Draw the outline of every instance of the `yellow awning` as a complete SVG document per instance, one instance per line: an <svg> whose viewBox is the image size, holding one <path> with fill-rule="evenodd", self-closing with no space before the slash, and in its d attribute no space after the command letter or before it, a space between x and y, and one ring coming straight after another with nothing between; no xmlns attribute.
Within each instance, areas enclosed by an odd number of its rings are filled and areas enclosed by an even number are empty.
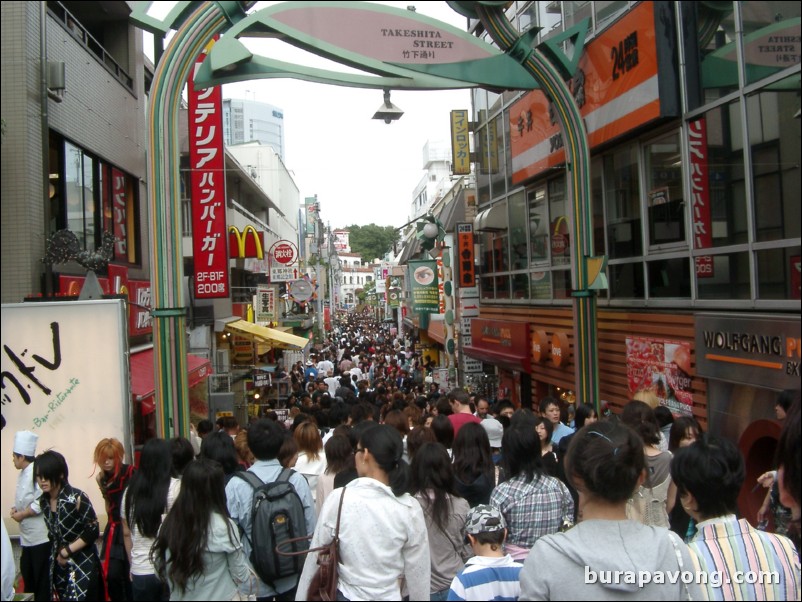
<svg viewBox="0 0 802 602"><path fill-rule="evenodd" d="M271 328L264 327L244 320L239 320L225 324L225 329L241 335L247 336L255 340L270 343L273 347L303 349L308 343L308 339L286 332Z"/></svg>

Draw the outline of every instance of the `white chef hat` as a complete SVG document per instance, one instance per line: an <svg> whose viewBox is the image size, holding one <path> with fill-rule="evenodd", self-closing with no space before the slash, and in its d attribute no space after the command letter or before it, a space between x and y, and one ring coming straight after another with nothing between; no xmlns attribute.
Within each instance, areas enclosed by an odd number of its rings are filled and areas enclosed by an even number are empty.
<svg viewBox="0 0 802 602"><path fill-rule="evenodd" d="M13 450L14 453L24 456L34 456L36 452L36 447L39 436L29 431L18 431L15 435Z"/></svg>

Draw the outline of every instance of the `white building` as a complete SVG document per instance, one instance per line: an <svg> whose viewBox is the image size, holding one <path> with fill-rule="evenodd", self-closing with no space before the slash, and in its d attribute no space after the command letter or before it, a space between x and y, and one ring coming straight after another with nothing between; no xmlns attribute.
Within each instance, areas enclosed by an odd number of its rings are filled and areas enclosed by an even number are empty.
<svg viewBox="0 0 802 602"><path fill-rule="evenodd" d="M427 141L422 150L422 167L426 172L413 191L413 198L410 210L410 220L414 220L426 214L431 208L452 186L451 177L451 147L448 141L438 140L434 141Z"/></svg>
<svg viewBox="0 0 802 602"><path fill-rule="evenodd" d="M232 99L223 99L223 108L224 141L227 146L237 145L253 141L272 146L282 159L285 160L285 143L283 110L270 104L255 101Z"/></svg>
<svg viewBox="0 0 802 602"><path fill-rule="evenodd" d="M352 253L337 253L340 261L341 272L340 283L338 291L338 298L343 305L347 308L353 307L358 302L356 291L365 287L366 284L374 279L374 272L373 268L369 263L363 262L360 255Z"/></svg>

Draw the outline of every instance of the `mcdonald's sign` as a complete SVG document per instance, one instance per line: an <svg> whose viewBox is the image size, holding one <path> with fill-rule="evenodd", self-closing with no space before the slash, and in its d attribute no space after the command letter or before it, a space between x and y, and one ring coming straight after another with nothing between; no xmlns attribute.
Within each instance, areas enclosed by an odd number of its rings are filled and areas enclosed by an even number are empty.
<svg viewBox="0 0 802 602"><path fill-rule="evenodd" d="M229 226L229 254L231 258L252 258L263 259L264 233L258 231L252 226L248 224L241 232L234 226Z"/></svg>

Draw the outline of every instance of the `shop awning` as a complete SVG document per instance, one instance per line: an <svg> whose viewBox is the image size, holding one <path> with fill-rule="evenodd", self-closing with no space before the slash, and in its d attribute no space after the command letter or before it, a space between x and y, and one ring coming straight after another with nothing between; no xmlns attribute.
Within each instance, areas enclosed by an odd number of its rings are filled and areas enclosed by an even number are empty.
<svg viewBox="0 0 802 602"><path fill-rule="evenodd" d="M239 320L225 324L225 329L250 338L259 341L270 343L273 347L297 349L303 349L308 343L308 339L291 333L271 328L265 327L243 320Z"/></svg>
<svg viewBox="0 0 802 602"><path fill-rule="evenodd" d="M478 232L485 231L499 231L508 229L507 217L504 204L498 204L484 210L478 214L474 221L474 230Z"/></svg>
<svg viewBox="0 0 802 602"><path fill-rule="evenodd" d="M475 359L477 359L489 364L512 370L529 373L531 370L531 365L530 358L524 355L510 354L484 348L479 348L467 345L463 347L463 353Z"/></svg>
<svg viewBox="0 0 802 602"><path fill-rule="evenodd" d="M432 319L429 323L427 330L427 335L432 339L441 345L445 345L444 326L444 320L436 320Z"/></svg>
<svg viewBox="0 0 802 602"><path fill-rule="evenodd" d="M155 396L155 386L153 348L135 353L131 354L130 359L131 385L132 394L135 401L142 401ZM187 353L187 359L189 386L194 386L210 375L212 371L210 360ZM143 413L149 413L153 411L153 399L143 403Z"/></svg>

